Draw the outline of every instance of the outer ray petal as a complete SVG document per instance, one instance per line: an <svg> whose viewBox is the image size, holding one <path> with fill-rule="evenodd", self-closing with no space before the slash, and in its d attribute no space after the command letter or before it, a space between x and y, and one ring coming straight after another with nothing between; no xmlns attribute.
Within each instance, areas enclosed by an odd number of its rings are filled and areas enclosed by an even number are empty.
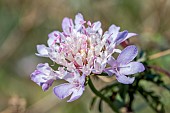
<svg viewBox="0 0 170 113"><path fill-rule="evenodd" d="M34 53L38 56L45 57L48 57L48 53L47 48L44 44L40 45L37 45L37 49L38 53Z"/></svg>
<svg viewBox="0 0 170 113"><path fill-rule="evenodd" d="M122 65L121 67L123 68L120 68L119 72L124 75L129 75L139 73L144 71L145 69L145 68L142 63L136 62L131 62L126 65Z"/></svg>
<svg viewBox="0 0 170 113"><path fill-rule="evenodd" d="M116 60L111 56L108 60L107 62L110 66L114 67L116 63Z"/></svg>
<svg viewBox="0 0 170 113"><path fill-rule="evenodd" d="M122 51L119 55L117 59L117 62L121 64L126 64L133 60L137 55L138 53L137 47L134 45L130 45L132 46L128 46L123 50Z"/></svg>
<svg viewBox="0 0 170 113"><path fill-rule="evenodd" d="M128 34L124 40L122 41L124 41L131 37L139 35L135 33L128 33Z"/></svg>
<svg viewBox="0 0 170 113"><path fill-rule="evenodd" d="M124 41L128 34L128 31L126 30L124 31L123 31L118 34L115 42L116 44L117 45Z"/></svg>
<svg viewBox="0 0 170 113"><path fill-rule="evenodd" d="M80 87L80 89L79 90L75 89L74 90L71 97L70 98L67 102L71 102L77 99L83 94L84 88Z"/></svg>
<svg viewBox="0 0 170 113"><path fill-rule="evenodd" d="M74 26L73 23L72 19L65 17L62 22L62 28L65 34L68 35L72 32Z"/></svg>
<svg viewBox="0 0 170 113"><path fill-rule="evenodd" d="M83 24L81 22L85 21L84 20L83 15L80 13L78 13L75 17L75 22L74 20L75 24Z"/></svg>
<svg viewBox="0 0 170 113"><path fill-rule="evenodd" d="M118 75L117 77L116 75L116 80L117 78L118 82L125 84L132 84L134 82L135 78L136 77L133 77L131 78L124 75Z"/></svg>
<svg viewBox="0 0 170 113"><path fill-rule="evenodd" d="M60 43L64 41L63 38L64 37L63 34L58 31L54 31L49 34L48 35L49 38L47 42L49 47L55 44L56 43Z"/></svg>
<svg viewBox="0 0 170 113"><path fill-rule="evenodd" d="M55 80L57 75L47 63L43 64L42 63L37 65L37 70L34 71L30 76L32 81L33 81L39 85L40 86L42 86L43 91L49 90L48 89L52 84L54 80Z"/></svg>
<svg viewBox="0 0 170 113"><path fill-rule="evenodd" d="M71 84L69 83L66 83L59 85L53 88L54 93L59 99L63 99L69 96L69 94L70 96L72 92L72 88L75 87Z"/></svg>
<svg viewBox="0 0 170 113"><path fill-rule="evenodd" d="M109 31L109 35L110 33L115 40L119 32L120 28L120 27L115 26L117 25L112 24L109 28L108 33Z"/></svg>
<svg viewBox="0 0 170 113"><path fill-rule="evenodd" d="M95 22L93 24L93 29L94 31L98 31L101 27L101 22L99 21Z"/></svg>
<svg viewBox="0 0 170 113"><path fill-rule="evenodd" d="M116 38L119 33L120 27L117 27L117 26L113 24L113 25L110 26L107 32L104 33L104 37L105 37L107 41L106 41L110 46L110 43L113 43L114 44L116 40Z"/></svg>

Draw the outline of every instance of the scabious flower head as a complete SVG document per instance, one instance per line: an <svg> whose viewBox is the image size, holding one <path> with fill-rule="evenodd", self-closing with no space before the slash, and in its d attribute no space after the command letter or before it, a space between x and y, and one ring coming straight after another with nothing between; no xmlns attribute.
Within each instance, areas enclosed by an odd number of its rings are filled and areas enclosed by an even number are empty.
<svg viewBox="0 0 170 113"><path fill-rule="evenodd" d="M101 22L99 21L92 23L89 21L85 21L82 14L78 13L75 17L74 21L68 17L64 18L62 22L62 26L63 32L54 31L48 35L48 40L47 42L48 46L43 45L37 45L37 49L38 53L36 53L37 56L46 57L50 58L52 61L61 66L56 72L48 66L50 65L45 64L45 70L42 71L42 68L37 68L36 72L33 72L31 76L32 80L42 87L45 92L51 85L52 85L53 81L59 79L63 79L68 82L64 84L54 87L54 94L61 99L68 97L70 95L72 95L68 102L74 101L81 96L84 90L85 77L88 77L91 73L96 74L100 74L104 72L111 74L116 74L116 76L119 82L127 84L127 82L124 82L119 79L118 78L127 79L129 82L129 78L125 76L119 76L118 73L124 71L118 71L114 69L119 69L122 65L126 67L134 63L129 63L132 59L127 61L126 63L117 61L113 62L112 54L116 52L121 54L118 58L121 59L132 56L133 53L126 54L126 49L122 51L116 47L127 39L137 34L133 33L128 33L127 30L120 32L120 27L114 26L116 25L111 25L107 31L103 33L101 26ZM106 67L107 63L111 65L111 68ZM143 71L145 69L132 72L134 73ZM131 51L132 47L129 49L127 50ZM134 56L133 58L136 57L137 52ZM43 71L48 71L48 74ZM114 67L115 64L118 67ZM128 75L127 73L123 75ZM124 58L119 58L119 57L123 57ZM132 81L128 83L132 83Z"/></svg>

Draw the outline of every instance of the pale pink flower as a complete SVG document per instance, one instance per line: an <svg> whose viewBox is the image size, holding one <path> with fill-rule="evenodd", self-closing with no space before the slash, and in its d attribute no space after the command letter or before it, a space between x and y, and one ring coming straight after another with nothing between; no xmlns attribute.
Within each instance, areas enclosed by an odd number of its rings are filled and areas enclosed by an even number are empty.
<svg viewBox="0 0 170 113"><path fill-rule="evenodd" d="M52 85L53 81L59 79L63 79L68 82L55 87L54 88L54 93L58 98L63 99L71 95L71 98L67 101L69 102L73 101L77 99L82 95L85 88L84 84L85 82L85 77L87 77L91 74L102 74L105 70L109 75L115 73L119 82L124 83L132 83L134 79L129 79L126 75L144 71L142 63L130 62L135 57L137 53L134 54L130 52L135 48L131 46L124 50L117 49L117 46L124 41L129 38L137 35L134 33L130 33L126 30L120 32L120 28L115 25L111 25L107 31L103 33L101 26L101 22L99 21L92 23L89 21L84 20L83 14L78 13L75 17L75 20L70 19L72 18L65 17L62 22L62 26L63 32L54 31L48 35L48 40L47 42L48 46L43 45L37 45L37 49L38 53L36 53L37 56L46 57L50 58L52 61L60 66L58 70L54 70L47 64L40 64L37 66L37 70L34 71L31 76L31 79L39 85L43 87L41 88L45 91ZM120 54L117 60L113 60L112 54L116 52ZM132 70L133 65L140 67ZM112 67L106 68L107 63ZM123 64L127 68L121 68ZM124 58L127 59L125 64L124 62ZM132 58L129 60L126 58Z"/></svg>

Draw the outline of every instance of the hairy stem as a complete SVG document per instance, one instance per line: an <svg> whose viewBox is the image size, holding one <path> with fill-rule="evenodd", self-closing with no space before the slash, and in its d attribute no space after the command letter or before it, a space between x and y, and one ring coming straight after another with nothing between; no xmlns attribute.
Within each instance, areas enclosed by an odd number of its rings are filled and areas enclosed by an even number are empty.
<svg viewBox="0 0 170 113"><path fill-rule="evenodd" d="M113 111L117 113L119 113L119 112L112 102L98 91L94 86L90 78L89 79L88 84L90 88L95 95L99 97L108 104Z"/></svg>

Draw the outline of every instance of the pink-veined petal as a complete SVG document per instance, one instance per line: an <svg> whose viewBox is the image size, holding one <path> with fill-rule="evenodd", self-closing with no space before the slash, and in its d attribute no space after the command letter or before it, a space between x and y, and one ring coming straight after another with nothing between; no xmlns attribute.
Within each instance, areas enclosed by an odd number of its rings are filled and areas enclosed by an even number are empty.
<svg viewBox="0 0 170 113"><path fill-rule="evenodd" d="M80 53L77 53L75 57L75 59L76 63L80 66L84 66L83 65L82 57Z"/></svg>
<svg viewBox="0 0 170 113"><path fill-rule="evenodd" d="M64 42L63 41L62 37L64 36L59 36L62 34L58 31L55 31L51 32L48 36L49 38L47 42L49 47L55 44L56 43Z"/></svg>
<svg viewBox="0 0 170 113"><path fill-rule="evenodd" d="M72 32L73 27L74 27L72 19L65 17L62 22L62 28L65 34L68 35Z"/></svg>
<svg viewBox="0 0 170 113"><path fill-rule="evenodd" d="M75 17L75 22L74 20L75 24L82 24L83 21L84 23L84 19L82 14L80 13L78 13Z"/></svg>

